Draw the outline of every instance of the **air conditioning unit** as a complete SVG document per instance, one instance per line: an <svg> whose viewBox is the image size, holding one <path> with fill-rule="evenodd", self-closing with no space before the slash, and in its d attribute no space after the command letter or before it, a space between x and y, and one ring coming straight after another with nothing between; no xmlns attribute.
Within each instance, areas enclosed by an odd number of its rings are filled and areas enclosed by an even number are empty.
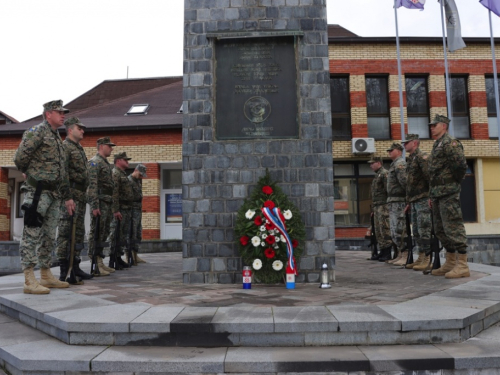
<svg viewBox="0 0 500 375"><path fill-rule="evenodd" d="M373 153L376 151L375 148L375 139L373 138L353 138L352 141L352 153L359 154L364 154Z"/></svg>

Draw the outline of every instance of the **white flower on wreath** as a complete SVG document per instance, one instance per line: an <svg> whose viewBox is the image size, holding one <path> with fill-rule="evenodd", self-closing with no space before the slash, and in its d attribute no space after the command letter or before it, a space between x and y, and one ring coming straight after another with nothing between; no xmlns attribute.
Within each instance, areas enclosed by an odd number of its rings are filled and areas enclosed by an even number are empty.
<svg viewBox="0 0 500 375"><path fill-rule="evenodd" d="M260 225L260 230L261 232L265 232L266 230L265 226L263 224L261 227Z"/></svg>
<svg viewBox="0 0 500 375"><path fill-rule="evenodd" d="M264 240L269 236L265 233L261 235L261 238Z"/></svg>
<svg viewBox="0 0 500 375"><path fill-rule="evenodd" d="M254 211L250 209L245 213L245 217L248 219L252 219L255 214L255 211Z"/></svg>
<svg viewBox="0 0 500 375"><path fill-rule="evenodd" d="M275 243L273 246L274 249L278 249L279 247L279 245Z"/></svg>
<svg viewBox="0 0 500 375"><path fill-rule="evenodd" d="M291 211L289 210L285 210L283 213L284 216L286 220L290 220L293 216Z"/></svg>
<svg viewBox="0 0 500 375"><path fill-rule="evenodd" d="M253 246L255 247L260 246L261 242L261 239L257 236L253 236L255 237L252 237L251 241Z"/></svg>
<svg viewBox="0 0 500 375"><path fill-rule="evenodd" d="M272 263L272 268L276 271L280 271L283 267L283 263L279 260L277 260Z"/></svg>
<svg viewBox="0 0 500 375"><path fill-rule="evenodd" d="M260 245L263 247L267 245L266 244L263 240Z"/></svg>
<svg viewBox="0 0 500 375"><path fill-rule="evenodd" d="M260 270L262 267L262 261L260 259L256 259L254 260L252 265L253 269L258 270Z"/></svg>
<svg viewBox="0 0 500 375"><path fill-rule="evenodd" d="M286 240L285 237L282 235L280 237L281 242L284 242L285 244Z"/></svg>

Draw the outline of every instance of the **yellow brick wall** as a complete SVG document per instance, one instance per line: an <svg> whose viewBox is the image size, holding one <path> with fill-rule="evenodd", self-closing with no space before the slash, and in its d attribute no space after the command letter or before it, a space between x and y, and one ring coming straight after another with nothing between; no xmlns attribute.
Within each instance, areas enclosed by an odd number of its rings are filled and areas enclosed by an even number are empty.
<svg viewBox="0 0 500 375"><path fill-rule="evenodd" d="M351 75L349 78L350 92L357 92L364 91L366 90L365 81L365 76L363 75Z"/></svg>
<svg viewBox="0 0 500 375"><path fill-rule="evenodd" d="M10 201L10 196L8 192L8 184L6 183L0 182L0 199L5 199L8 201Z"/></svg>
<svg viewBox="0 0 500 375"><path fill-rule="evenodd" d="M428 88L429 92L436 91L446 91L446 87L445 78L443 75L429 75L428 82Z"/></svg>
<svg viewBox="0 0 500 375"><path fill-rule="evenodd" d="M367 111L366 107L351 107L351 123L354 124L367 124Z"/></svg>
<svg viewBox="0 0 500 375"><path fill-rule="evenodd" d="M481 124L488 123L488 118L487 107L471 107L470 110L470 122L473 124Z"/></svg>
<svg viewBox="0 0 500 375"><path fill-rule="evenodd" d="M10 231L10 222L5 215L0 215L0 231Z"/></svg>
<svg viewBox="0 0 500 375"><path fill-rule="evenodd" d="M160 194L160 180L156 179L145 179L142 186L143 192L143 196L159 196Z"/></svg>
<svg viewBox="0 0 500 375"><path fill-rule="evenodd" d="M470 75L468 79L468 88L469 92L476 92L474 91L484 92L486 91L485 78L483 75Z"/></svg>
<svg viewBox="0 0 500 375"><path fill-rule="evenodd" d="M158 230L160 227L160 213L153 213L149 212L147 213L143 213L142 218L142 225L143 229L149 230L147 229Z"/></svg>

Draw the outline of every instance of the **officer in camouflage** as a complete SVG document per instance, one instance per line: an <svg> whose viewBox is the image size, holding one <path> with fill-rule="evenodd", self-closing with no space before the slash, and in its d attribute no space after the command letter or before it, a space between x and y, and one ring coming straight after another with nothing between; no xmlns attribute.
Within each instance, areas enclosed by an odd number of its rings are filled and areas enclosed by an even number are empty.
<svg viewBox="0 0 500 375"><path fill-rule="evenodd" d="M429 161L430 189L430 197L436 235L446 250L446 260L442 267L436 270L432 270L432 275L453 278L469 277L470 273L467 263L467 239L461 211L460 198L461 182L465 176L467 168L463 147L461 142L448 134L448 128L450 121L446 116L436 115L434 119L430 124L432 137L435 141Z"/></svg>
<svg viewBox="0 0 500 375"><path fill-rule="evenodd" d="M407 251L405 251L404 237L406 232L404 212L406 204L406 190L407 184L406 163L402 156L403 146L395 141L387 151L390 157L393 161L388 172L387 187L389 212L391 233L393 241L398 248L399 254L397 258L387 262L398 266L403 266L406 262Z"/></svg>
<svg viewBox="0 0 500 375"><path fill-rule="evenodd" d="M83 138L86 127L81 122L77 117L70 117L64 124L66 128L67 134L66 138L63 143L66 161L66 168L69 177L70 193L75 203L76 207L73 218L76 223L75 244L75 250L73 264L73 270L76 275L85 281L93 277L80 269L79 265L81 261L80 254L84 244L85 226L84 224L87 200L86 191L89 184L88 163L84 150L80 143ZM60 266L60 281L65 281L65 277L68 271L69 263L69 239L71 235L70 218L65 207L61 205L56 251Z"/></svg>
<svg viewBox="0 0 500 375"><path fill-rule="evenodd" d="M30 294L47 294L51 291L47 288L67 288L70 284L58 280L51 274L51 255L54 245L61 201L63 201L68 214L72 215L75 210L75 203L71 198L67 172L65 166L65 155L62 140L57 130L64 123L65 115L69 110L64 108L62 100L56 100L43 104L43 122L24 132L21 143L14 156L14 162L18 169L26 175L26 180L21 189L25 194L23 205L25 220L33 213L38 219L36 224L26 223L24 227L20 247L21 263L25 278L23 293ZM34 268L38 263L41 269L41 279L40 283L35 279ZM37 205L36 213L30 210L31 205ZM37 190L41 195L36 194Z"/></svg>
<svg viewBox="0 0 500 375"><path fill-rule="evenodd" d="M107 238L109 234L112 217L112 205L114 190L114 186L112 174L112 168L110 164L107 160L111 153L115 144L111 142L109 137L104 137L97 140L97 153L89 162L89 186L87 190L87 198L92 214L91 219L91 226L89 236L89 258L92 258L95 248L96 241L104 247L104 242ZM97 257L97 263L99 270L101 276L107 276L115 270L103 264L104 253L101 252ZM100 216L99 229L99 238L96 238L96 218Z"/></svg>
<svg viewBox="0 0 500 375"><path fill-rule="evenodd" d="M135 266L139 263L147 263L143 259L138 256L139 244L142 239L142 202L143 198L142 187L142 179L147 178L146 171L146 167L142 164L138 164L133 173L128 176L128 178L131 184L133 193L133 198L131 218L132 222L132 229L131 238L133 241L133 253Z"/></svg>
<svg viewBox="0 0 500 375"><path fill-rule="evenodd" d="M123 244L129 237L130 227L131 223L132 205L134 197L132 186L125 171L128 167L130 159L125 152L115 154L114 158L113 179L115 187L113 194L112 210L114 217L111 226L108 242L112 245L115 239L115 233L117 225L119 225L120 237L120 242ZM125 254L126 246L124 245L116 246L116 262L124 268L128 268L129 264L120 257Z"/></svg>
<svg viewBox="0 0 500 375"><path fill-rule="evenodd" d="M391 258L392 239L390 229L389 213L387 201L387 181L388 171L383 166L382 158L373 156L368 162L371 168L376 174L372 182L371 189L372 200L375 230L375 235L380 249L380 253L378 259L381 262L390 260Z"/></svg>
<svg viewBox="0 0 500 375"><path fill-rule="evenodd" d="M406 213L409 209L411 214L412 230L419 256L415 262L407 265L406 267L414 269L416 271L423 271L427 266L429 262L429 257L424 254L430 251L431 221L431 211L428 203L429 191L428 154L422 152L419 148L420 142L418 134L407 134L403 143L406 151L409 155L407 163L407 204L405 211Z"/></svg>

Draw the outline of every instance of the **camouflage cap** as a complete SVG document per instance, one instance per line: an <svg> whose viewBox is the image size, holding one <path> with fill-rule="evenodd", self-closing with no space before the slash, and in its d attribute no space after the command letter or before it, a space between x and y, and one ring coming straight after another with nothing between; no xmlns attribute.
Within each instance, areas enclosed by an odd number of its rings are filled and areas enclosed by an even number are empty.
<svg viewBox="0 0 500 375"><path fill-rule="evenodd" d="M142 177L147 178L146 172L147 168L142 164L138 164L135 169L138 170Z"/></svg>
<svg viewBox="0 0 500 375"><path fill-rule="evenodd" d="M44 112L47 111L54 111L52 110L59 111L63 111L64 113L68 113L69 111L69 109L64 108L63 105L63 101L61 100L56 100L48 102L44 104L43 103Z"/></svg>
<svg viewBox="0 0 500 375"><path fill-rule="evenodd" d="M393 142L390 147L390 148L387 149L388 152L393 150L395 149L399 149L397 150L403 151L403 147L400 143L396 142Z"/></svg>
<svg viewBox="0 0 500 375"><path fill-rule="evenodd" d="M401 142L402 144L415 140L419 140L419 135L417 134L407 134L406 133L405 140Z"/></svg>
<svg viewBox="0 0 500 375"><path fill-rule="evenodd" d="M131 158L127 157L127 156L126 152L121 152L114 155L114 161L119 160L117 159L131 160Z"/></svg>
<svg viewBox="0 0 500 375"><path fill-rule="evenodd" d="M448 124L450 123L450 119L447 117L442 115L436 114L433 120L429 125L434 125L438 123L443 123Z"/></svg>
<svg viewBox="0 0 500 375"><path fill-rule="evenodd" d="M77 125L82 128L86 129L86 126L82 124L78 117L70 117L69 119L65 120L64 124L66 128L73 125Z"/></svg>
<svg viewBox="0 0 500 375"><path fill-rule="evenodd" d="M369 161L367 162L370 164L372 164L378 162L383 163L382 159L383 158L372 155Z"/></svg>
<svg viewBox="0 0 500 375"><path fill-rule="evenodd" d="M102 137L104 138L99 138L97 141L97 146L102 145L116 146L115 144L110 141L110 137Z"/></svg>

